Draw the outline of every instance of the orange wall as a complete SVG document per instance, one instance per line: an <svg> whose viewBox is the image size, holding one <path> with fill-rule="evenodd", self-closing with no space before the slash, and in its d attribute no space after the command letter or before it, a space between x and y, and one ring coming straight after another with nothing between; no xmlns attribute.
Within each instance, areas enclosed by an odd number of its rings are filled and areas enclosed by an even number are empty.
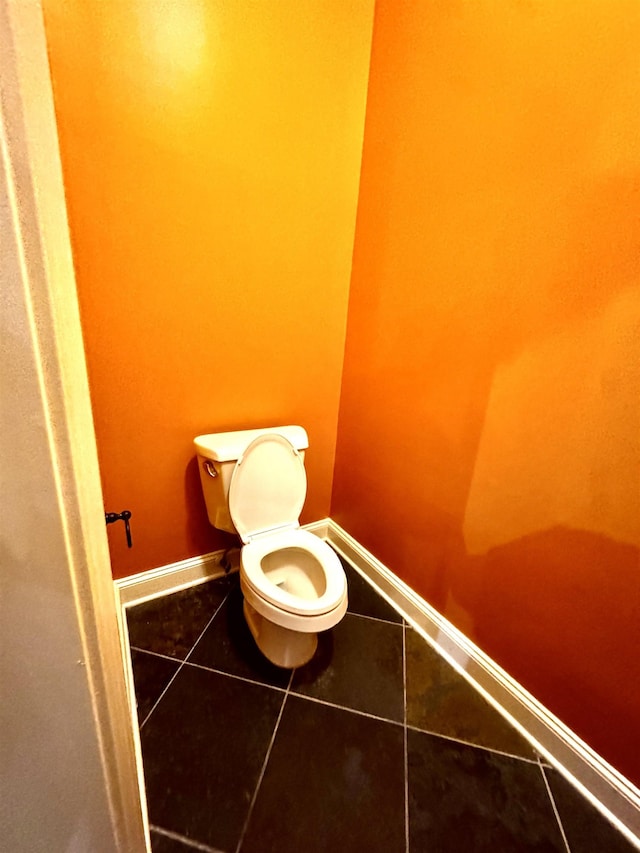
<svg viewBox="0 0 640 853"><path fill-rule="evenodd" d="M303 521L325 517L329 510L374 1L279 0L275 3L233 3L211 0L166 4L142 1L125 3L45 0L44 8L75 263L106 510L131 509L134 549L127 551L121 524L108 527L115 577L119 577L222 547L231 541L208 526L191 441L202 432L296 422L309 429L311 448L307 456L309 491Z"/></svg>
<svg viewBox="0 0 640 853"><path fill-rule="evenodd" d="M310 430L309 491L303 522L328 514L335 451L332 515L629 777L640 782L640 762L633 749L640 718L640 666L635 650L639 620L640 304L640 116L639 11L635 0L601 0L579 5L542 0L515 3L378 1L346 347L345 324L374 2L280 0L276 3L91 3L44 1L66 189L106 508L133 510L134 550L127 551L120 526L109 527L114 574L122 576L223 546L230 541L209 527L203 505L190 440L199 432L300 421ZM339 425L337 421L343 353L345 359Z"/></svg>
<svg viewBox="0 0 640 853"><path fill-rule="evenodd" d="M542 0L507 3L377 0L331 516L446 615L599 752L635 781L640 778L640 658L637 653L640 607L640 8L634 0L603 0L582 4Z"/></svg>

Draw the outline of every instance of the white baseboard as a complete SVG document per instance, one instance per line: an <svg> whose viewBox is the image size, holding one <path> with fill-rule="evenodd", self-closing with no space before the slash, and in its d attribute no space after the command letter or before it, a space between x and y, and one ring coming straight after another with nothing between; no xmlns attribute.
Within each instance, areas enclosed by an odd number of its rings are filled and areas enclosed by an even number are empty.
<svg viewBox="0 0 640 853"><path fill-rule="evenodd" d="M411 625L520 732L549 763L555 767L640 850L640 791L585 743L460 631L333 521L328 519L326 539L347 561L363 574L389 603L404 616Z"/></svg>
<svg viewBox="0 0 640 853"><path fill-rule="evenodd" d="M318 521L302 525L302 529L315 534L320 538L327 540L330 527L332 523L330 518L326 518Z"/></svg>
<svg viewBox="0 0 640 853"><path fill-rule="evenodd" d="M640 850L640 791L585 743L460 631L332 520L328 518L303 526L309 531L326 540L377 589L380 594L466 679L518 730L549 763L555 767ZM127 607L224 575L225 571L221 564L225 551L220 550L115 581L116 593L122 606ZM239 549L229 552L233 572L239 564Z"/></svg>
<svg viewBox="0 0 640 853"><path fill-rule="evenodd" d="M157 597L172 593L215 578L223 576L226 572L222 565L223 556L228 553L232 565L231 572L238 569L239 548L228 551L224 549L170 564L114 581L118 598L122 606L129 607Z"/></svg>

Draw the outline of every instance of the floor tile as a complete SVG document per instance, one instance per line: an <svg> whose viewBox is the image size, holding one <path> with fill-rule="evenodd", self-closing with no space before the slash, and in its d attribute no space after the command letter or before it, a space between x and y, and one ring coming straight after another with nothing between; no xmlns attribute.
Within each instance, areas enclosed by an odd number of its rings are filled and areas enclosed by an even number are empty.
<svg viewBox="0 0 640 853"><path fill-rule="evenodd" d="M348 589L348 608L349 612L402 624L403 618L358 572L343 560L341 560L347 577Z"/></svg>
<svg viewBox="0 0 640 853"><path fill-rule="evenodd" d="M606 853L632 853L636 848L617 830L568 782L557 771L545 767L545 772L571 852L572 853L593 853L593 851L606 851Z"/></svg>
<svg viewBox="0 0 640 853"><path fill-rule="evenodd" d="M246 623L242 610L243 598L240 590L237 586L230 593L228 598L189 656L189 661L201 665L275 686L285 688L289 682L291 671L273 665L258 649Z"/></svg>
<svg viewBox="0 0 640 853"><path fill-rule="evenodd" d="M291 691L402 723L404 716L403 668L402 663L403 626L347 614L337 626L319 636L318 650L311 662L295 671Z"/></svg>
<svg viewBox="0 0 640 853"><path fill-rule="evenodd" d="M245 853L324 853L337 850L346 853L405 853L404 801L404 739L401 727L302 699L289 695L241 850Z"/></svg>
<svg viewBox="0 0 640 853"><path fill-rule="evenodd" d="M420 729L454 738L510 754L534 758L535 752L528 742L460 675L413 629L406 628L406 641L407 724Z"/></svg>
<svg viewBox="0 0 640 853"><path fill-rule="evenodd" d="M467 850L477 853L525 853L567 853L539 765L478 748L455 743L421 732L408 730L409 811L410 850L434 853L460 853Z"/></svg>
<svg viewBox="0 0 640 853"><path fill-rule="evenodd" d="M339 625L322 635L315 660L294 673L292 694L271 687L286 687L291 673L272 666L257 649L243 618L238 574L129 609L127 614L132 645L132 661L140 723L161 696L141 733L153 853L234 853L240 839L283 701L284 709L240 853L340 851L404 853L404 751L403 714L402 619L355 570L348 566L349 612ZM409 795L411 853L486 853L567 852L539 764L512 756L534 757L533 750L492 707L411 628L406 628ZM572 853L631 853L634 847L553 769L544 770ZM383 719L375 719L341 708L348 707Z"/></svg>
<svg viewBox="0 0 640 853"><path fill-rule="evenodd" d="M148 601L126 610L130 645L176 658L184 659L228 593L229 580L223 579L203 583L178 592Z"/></svg>
<svg viewBox="0 0 640 853"><path fill-rule="evenodd" d="M141 739L150 824L222 850L234 850L245 820L284 697L284 693L185 664L172 683L141 732Z"/></svg>
<svg viewBox="0 0 640 853"><path fill-rule="evenodd" d="M131 654L133 672L137 705L138 720L141 725L178 669L181 663L133 648Z"/></svg>

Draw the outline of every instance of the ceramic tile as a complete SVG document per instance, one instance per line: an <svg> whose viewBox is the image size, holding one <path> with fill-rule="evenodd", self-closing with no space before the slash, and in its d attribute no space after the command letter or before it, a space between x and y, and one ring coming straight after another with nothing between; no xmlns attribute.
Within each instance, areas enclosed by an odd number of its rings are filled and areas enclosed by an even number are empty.
<svg viewBox="0 0 640 853"><path fill-rule="evenodd" d="M359 573L343 560L341 560L347 577L348 589L348 611L354 613L397 623L403 623L403 617L386 601L378 593Z"/></svg>
<svg viewBox="0 0 640 853"><path fill-rule="evenodd" d="M223 579L203 583L175 593L152 600L127 609L127 622L130 642L132 646L177 658L184 659L226 596L229 588L229 580Z"/></svg>
<svg viewBox="0 0 640 853"><path fill-rule="evenodd" d="M315 660L294 673L294 695L270 688L286 686L291 673L271 666L256 648L244 620L237 576L187 590L129 611L133 667L141 721L163 691L183 659L187 660L156 706L141 735L154 853L188 853L193 850L235 853L283 701L284 710L240 853L342 850L404 852L404 747L403 714L402 619L354 570L347 568L350 587L350 611L338 626L322 635ZM408 737L410 853L462 851L513 853L566 851L539 765L497 752L532 757L533 750L480 695L412 630L407 628L407 709L409 726ZM629 853L634 848L553 770L546 772L572 853ZM332 705L347 707L383 718L379 721ZM444 739L428 732L487 747L483 749ZM154 650L177 659L171 660L149 653ZM222 673L260 682L254 685ZM223 606L215 612L230 588L231 594Z"/></svg>
<svg viewBox="0 0 640 853"><path fill-rule="evenodd" d="M131 655L137 705L138 720L141 725L180 666L179 662L160 657L151 653L132 649Z"/></svg>
<svg viewBox="0 0 640 853"><path fill-rule="evenodd" d="M468 850L478 853L527 853L567 853L539 765L478 748L455 743L421 732L408 730L409 827L410 850L434 853L457 853Z"/></svg>
<svg viewBox="0 0 640 853"><path fill-rule="evenodd" d="M402 661L403 626L376 621L348 613L341 622L332 629L320 635L318 650L310 663L295 671L291 691L402 723L404 716L403 670Z"/></svg>
<svg viewBox="0 0 640 853"><path fill-rule="evenodd" d="M433 733L440 734L514 755L535 758L535 752L525 739L461 676L413 629L406 628L406 641L407 724Z"/></svg>
<svg viewBox="0 0 640 853"><path fill-rule="evenodd" d="M593 853L593 851L606 851L606 853L630 853L637 849L556 771L546 767L545 772L567 840L571 853Z"/></svg>
<svg viewBox="0 0 640 853"><path fill-rule="evenodd" d="M158 827L221 850L234 850L244 823L285 694L267 687L252 684L185 664L179 672L141 732L141 739L150 823Z"/></svg>
<svg viewBox="0 0 640 853"><path fill-rule="evenodd" d="M288 685L291 674L290 670L280 668L268 661L258 649L246 623L242 610L243 598L239 587L232 590L224 604L195 647L189 657L190 662L264 683L284 688Z"/></svg>
<svg viewBox="0 0 640 853"><path fill-rule="evenodd" d="M345 853L405 853L404 802L404 741L401 727L288 695L274 744L240 853L325 853L338 850Z"/></svg>

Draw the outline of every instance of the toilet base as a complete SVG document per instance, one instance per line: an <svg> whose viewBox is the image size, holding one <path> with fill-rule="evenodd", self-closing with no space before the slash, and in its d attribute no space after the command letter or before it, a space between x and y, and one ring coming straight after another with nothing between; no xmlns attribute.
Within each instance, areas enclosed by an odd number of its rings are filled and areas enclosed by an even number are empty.
<svg viewBox="0 0 640 853"><path fill-rule="evenodd" d="M259 614L245 598L243 602L243 610L245 619L258 648L267 659L277 666L289 669L297 668L309 662L315 653L318 643L317 633L303 633L279 626Z"/></svg>

